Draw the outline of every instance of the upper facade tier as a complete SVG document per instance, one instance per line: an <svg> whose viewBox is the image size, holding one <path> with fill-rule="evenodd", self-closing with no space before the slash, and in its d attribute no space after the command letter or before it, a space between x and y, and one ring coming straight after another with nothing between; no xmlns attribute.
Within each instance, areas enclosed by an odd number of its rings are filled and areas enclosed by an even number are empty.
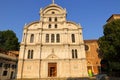
<svg viewBox="0 0 120 80"><path fill-rule="evenodd" d="M67 14L66 9L65 9L60 6L56 4L51 4L47 6L48 7L42 8L40 10L40 20L38 21L32 22L26 25L25 25L24 29L50 29L48 30L53 29L81 29L81 26L80 25L75 23L76 22L67 21L66 16Z"/></svg>
<svg viewBox="0 0 120 80"><path fill-rule="evenodd" d="M49 16L54 17L59 17L66 18L66 9L64 9L56 4L50 4L50 5L46 7L43 9L41 7L40 12L40 14L41 20L46 17L51 17Z"/></svg>

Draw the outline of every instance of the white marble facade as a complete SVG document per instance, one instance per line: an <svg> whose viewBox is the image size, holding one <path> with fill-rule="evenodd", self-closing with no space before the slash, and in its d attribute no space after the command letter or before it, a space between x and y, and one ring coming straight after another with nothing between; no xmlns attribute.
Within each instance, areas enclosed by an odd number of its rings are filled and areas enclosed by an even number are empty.
<svg viewBox="0 0 120 80"><path fill-rule="evenodd" d="M77 24L73 22L69 21L66 20L66 13L67 15L66 9L64 9L56 4L53 3L42 9L40 9L40 20L28 24L24 26L23 34L23 38L20 47L19 60L18 64L18 68L17 79L28 78L44 78L53 77L57 78L70 77L87 77L88 75L87 70L86 57L85 53L84 44L83 38L82 29L81 25Z"/></svg>

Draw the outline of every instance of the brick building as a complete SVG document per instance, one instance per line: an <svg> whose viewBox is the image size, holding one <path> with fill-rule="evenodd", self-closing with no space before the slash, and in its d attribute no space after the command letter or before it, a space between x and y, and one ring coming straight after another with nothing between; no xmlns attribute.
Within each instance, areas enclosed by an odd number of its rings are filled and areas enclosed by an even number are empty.
<svg viewBox="0 0 120 80"><path fill-rule="evenodd" d="M98 45L97 40L84 40L85 46L86 55L87 61L87 68L88 70L92 70L93 74L95 75L99 73L100 71L100 62L101 60L98 55L99 54L98 51L98 47L99 49Z"/></svg>

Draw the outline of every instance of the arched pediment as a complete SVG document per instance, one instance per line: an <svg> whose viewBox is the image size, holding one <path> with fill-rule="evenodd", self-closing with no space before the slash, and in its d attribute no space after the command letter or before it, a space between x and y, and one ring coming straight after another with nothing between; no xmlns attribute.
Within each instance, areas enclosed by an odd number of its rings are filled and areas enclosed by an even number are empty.
<svg viewBox="0 0 120 80"><path fill-rule="evenodd" d="M56 12L54 13L59 14L66 13L64 9L56 4L51 4L40 11L42 12L40 13L45 14L51 14L52 12Z"/></svg>
<svg viewBox="0 0 120 80"><path fill-rule="evenodd" d="M92 65L91 61L89 59L87 62L88 65Z"/></svg>
<svg viewBox="0 0 120 80"><path fill-rule="evenodd" d="M58 55L57 57L55 54L51 54L47 56L47 59L58 59Z"/></svg>
<svg viewBox="0 0 120 80"><path fill-rule="evenodd" d="M28 24L25 25L24 29L37 29L39 26L40 21L39 23L39 21L36 21L32 22Z"/></svg>
<svg viewBox="0 0 120 80"><path fill-rule="evenodd" d="M62 13L59 9L55 9L54 7L54 9L52 8L47 10L43 13L46 14L52 14L54 11L54 14L61 14Z"/></svg>
<svg viewBox="0 0 120 80"><path fill-rule="evenodd" d="M67 25L69 29L75 29L82 28L80 24L76 24L76 23L71 21L67 21Z"/></svg>

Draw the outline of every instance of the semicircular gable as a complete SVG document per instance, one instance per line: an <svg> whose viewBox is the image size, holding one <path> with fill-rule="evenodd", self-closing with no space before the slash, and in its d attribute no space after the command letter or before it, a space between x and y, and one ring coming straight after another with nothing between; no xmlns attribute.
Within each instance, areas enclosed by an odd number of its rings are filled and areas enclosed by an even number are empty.
<svg viewBox="0 0 120 80"><path fill-rule="evenodd" d="M73 29L83 28L78 24L77 24L74 22L68 21L67 24L68 28Z"/></svg>
<svg viewBox="0 0 120 80"><path fill-rule="evenodd" d="M61 13L65 12L63 11L65 10L61 7L55 4L51 4L53 5L50 5L45 8L44 8L42 12L45 13L49 13L50 10Z"/></svg>
<svg viewBox="0 0 120 80"><path fill-rule="evenodd" d="M51 9L46 10L44 13L47 14L52 14L50 13L54 12L54 14L58 14L62 13L60 10L51 8Z"/></svg>
<svg viewBox="0 0 120 80"><path fill-rule="evenodd" d="M58 59L58 55L57 57L55 54L51 54L47 56L47 59Z"/></svg>
<svg viewBox="0 0 120 80"><path fill-rule="evenodd" d="M32 29L37 29L39 24L39 21L34 21L36 22L32 22L24 26L26 27L23 28Z"/></svg>

